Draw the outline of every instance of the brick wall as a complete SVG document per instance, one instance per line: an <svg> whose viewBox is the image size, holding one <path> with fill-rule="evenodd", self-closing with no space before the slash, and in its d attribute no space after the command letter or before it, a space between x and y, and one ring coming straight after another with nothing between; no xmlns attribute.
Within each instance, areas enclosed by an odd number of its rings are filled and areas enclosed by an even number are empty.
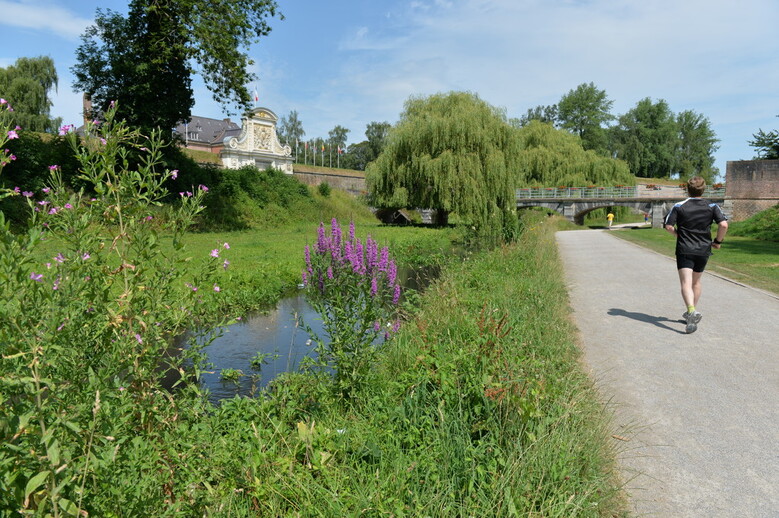
<svg viewBox="0 0 779 518"><path fill-rule="evenodd" d="M752 160L750 161L728 161L726 172L726 195L733 199L779 199L779 160Z"/></svg>
<svg viewBox="0 0 779 518"><path fill-rule="evenodd" d="M767 209L779 203L779 160L753 160L749 161L727 161L726 178L726 196L729 200L725 203L731 206L731 221L742 221L759 212Z"/></svg>

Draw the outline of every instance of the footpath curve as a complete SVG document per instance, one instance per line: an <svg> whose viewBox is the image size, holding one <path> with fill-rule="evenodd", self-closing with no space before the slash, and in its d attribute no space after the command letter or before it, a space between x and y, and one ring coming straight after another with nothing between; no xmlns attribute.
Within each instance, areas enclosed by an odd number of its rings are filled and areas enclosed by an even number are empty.
<svg viewBox="0 0 779 518"><path fill-rule="evenodd" d="M579 330L584 363L614 414L613 436L619 450L618 461L633 512L639 517L736 517L779 518L779 298L707 273L703 279L703 294L698 308L704 315L696 333L686 335L681 315L684 311L674 260L612 236L609 231L564 231L556 234L575 322Z"/></svg>

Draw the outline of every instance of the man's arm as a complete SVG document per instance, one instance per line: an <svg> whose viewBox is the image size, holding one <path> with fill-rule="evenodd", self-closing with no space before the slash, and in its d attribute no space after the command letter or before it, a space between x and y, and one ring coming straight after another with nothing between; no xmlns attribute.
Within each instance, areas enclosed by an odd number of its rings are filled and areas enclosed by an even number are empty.
<svg viewBox="0 0 779 518"><path fill-rule="evenodd" d="M715 239L711 245L716 249L720 249L721 244L724 239L728 229L728 223L726 219L718 223L717 234Z"/></svg>
<svg viewBox="0 0 779 518"><path fill-rule="evenodd" d="M675 237L677 236L677 233L674 225L665 225L664 229Z"/></svg>

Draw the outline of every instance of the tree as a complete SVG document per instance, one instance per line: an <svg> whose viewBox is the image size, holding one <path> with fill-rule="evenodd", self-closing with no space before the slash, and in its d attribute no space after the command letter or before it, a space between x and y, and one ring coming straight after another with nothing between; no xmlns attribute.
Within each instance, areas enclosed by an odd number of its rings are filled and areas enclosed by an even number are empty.
<svg viewBox="0 0 779 518"><path fill-rule="evenodd" d="M600 155L591 150L585 150L579 137L561 129L555 129L551 125L537 121L532 121L517 131L523 148L520 154L519 167L520 186L542 187L547 186L628 185L634 184L634 180L625 162Z"/></svg>
<svg viewBox="0 0 779 518"><path fill-rule="evenodd" d="M678 142L678 129L675 117L664 100L653 103L648 97L638 102L636 106L618 119L618 124L611 128L612 144L615 156L627 162L632 173L636 176L646 178L656 178L668 176L675 171L676 157L676 149Z"/></svg>
<svg viewBox="0 0 779 518"><path fill-rule="evenodd" d="M513 125L517 127L521 127L525 126L534 120L536 120L553 125L557 124L558 118L558 106L554 103L553 105L543 106L540 105L527 110L526 114L518 119L513 121Z"/></svg>
<svg viewBox="0 0 779 518"><path fill-rule="evenodd" d="M346 149L346 143L347 135L350 130L339 125L336 125L333 129L328 132L328 142L331 149L338 147L342 149Z"/></svg>
<svg viewBox="0 0 779 518"><path fill-rule="evenodd" d="M367 144L369 151L368 161L371 161L378 157L384 148L388 134L391 128L390 122L378 122L374 121L369 123L366 127L365 135L367 139Z"/></svg>
<svg viewBox="0 0 779 518"><path fill-rule="evenodd" d="M294 147L300 142L305 134L302 124L298 117L298 114L296 110L292 110L286 118L282 115L278 128L279 140L283 141L288 144Z"/></svg>
<svg viewBox="0 0 779 518"><path fill-rule="evenodd" d="M504 236L510 235L516 222L515 209L515 193L520 145L516 130L509 125L504 113L470 93L454 92L426 97L412 97L407 101L399 122L390 132L384 149L380 156L367 166L367 184L374 203L381 207L437 208L440 223L446 223L448 213L455 212L482 232L503 231Z"/></svg>
<svg viewBox="0 0 779 518"><path fill-rule="evenodd" d="M131 0L127 18L109 10L97 10L95 25L88 28L77 51L77 64L71 69L75 76L74 89L84 91L91 99L98 114L106 110L112 101L119 101L120 116L143 128L172 128L179 122L189 119L194 101L190 80L196 68L216 101L225 106L234 104L244 109L251 108L251 97L246 85L256 78L248 69L252 62L243 49L271 31L267 18L277 14L276 0L213 0L209 2L194 0Z"/></svg>
<svg viewBox="0 0 779 518"><path fill-rule="evenodd" d="M755 134L753 134L753 140L749 141L749 145L755 148L757 152L756 159L779 159L779 131L774 130L774 131L765 132L761 129Z"/></svg>
<svg viewBox="0 0 779 518"><path fill-rule="evenodd" d="M592 82L588 84L581 84L575 89L570 90L567 94L563 96L557 105L558 110L557 119L559 126L576 134L581 138L584 149L589 150L594 150L600 153L607 153L607 136L604 125L615 118L610 112L614 102L609 100L605 90L599 90Z"/></svg>
<svg viewBox="0 0 779 518"><path fill-rule="evenodd" d="M370 161L371 152L367 141L362 141L362 142L349 145L348 150L341 159L341 167L355 170L364 171L367 165Z"/></svg>
<svg viewBox="0 0 779 518"><path fill-rule="evenodd" d="M45 56L31 58L21 57L14 64L6 68L0 68L0 93L13 106L14 111L9 113L9 118L12 123L30 131L47 132L55 131L61 125L61 119L51 119L50 112L52 103L49 97L49 92L58 85L58 76L52 58Z"/></svg>
<svg viewBox="0 0 779 518"><path fill-rule="evenodd" d="M715 167L713 154L718 148L716 135L712 129L708 118L691 110L687 110L679 113L676 118L676 122L678 130L678 142L676 148L676 169L681 178L689 178L696 175L701 176L712 183L717 172Z"/></svg>

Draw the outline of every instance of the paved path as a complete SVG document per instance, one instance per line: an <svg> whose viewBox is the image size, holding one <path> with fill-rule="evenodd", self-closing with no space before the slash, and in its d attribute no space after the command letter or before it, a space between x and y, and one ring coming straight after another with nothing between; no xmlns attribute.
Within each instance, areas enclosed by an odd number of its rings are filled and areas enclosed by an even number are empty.
<svg viewBox="0 0 779 518"><path fill-rule="evenodd" d="M696 333L686 335L680 315L684 312L674 260L611 236L609 231L569 231L556 234L565 270L575 321L581 333L584 360L605 400L610 402L615 413L614 438L621 450L619 460L635 515L645 517L779 517L779 298L709 274L704 275L700 310L704 316Z"/></svg>

